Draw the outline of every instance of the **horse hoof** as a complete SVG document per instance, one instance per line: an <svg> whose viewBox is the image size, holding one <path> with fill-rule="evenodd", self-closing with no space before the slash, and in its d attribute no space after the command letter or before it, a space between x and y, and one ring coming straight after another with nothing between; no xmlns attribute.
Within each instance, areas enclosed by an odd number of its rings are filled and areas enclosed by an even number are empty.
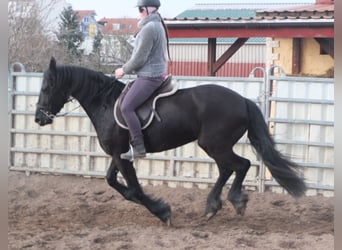
<svg viewBox="0 0 342 250"><path fill-rule="evenodd" d="M228 200L232 203L237 214L238 215L243 216L245 214L247 203L249 199L248 198L248 194L246 193L241 193L241 195L236 198L228 198Z"/></svg>
<svg viewBox="0 0 342 250"><path fill-rule="evenodd" d="M244 216L246 208L247 207L240 207L242 208L237 208L236 211L238 215L243 216Z"/></svg>
<svg viewBox="0 0 342 250"><path fill-rule="evenodd" d="M171 218L168 218L165 223L168 227L171 227L172 226L171 222Z"/></svg>
<svg viewBox="0 0 342 250"><path fill-rule="evenodd" d="M206 214L207 221L208 221L213 218L216 214L215 212L210 212Z"/></svg>

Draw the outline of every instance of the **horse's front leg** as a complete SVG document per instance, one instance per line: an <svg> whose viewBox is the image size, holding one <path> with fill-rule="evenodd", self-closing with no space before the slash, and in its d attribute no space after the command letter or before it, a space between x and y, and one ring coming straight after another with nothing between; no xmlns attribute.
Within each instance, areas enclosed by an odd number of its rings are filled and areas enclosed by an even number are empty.
<svg viewBox="0 0 342 250"><path fill-rule="evenodd" d="M160 199L153 199L146 195L143 191L138 181L135 170L132 163L126 160L122 160L118 157L113 157L111 165L107 172L107 176L106 176L108 184L118 191L126 199L142 205L146 207L150 212L156 216L162 221L168 225L170 225L171 221L171 210L169 205ZM127 184L127 187L123 185L117 181L117 176L118 170L120 171Z"/></svg>
<svg viewBox="0 0 342 250"><path fill-rule="evenodd" d="M115 164L115 161L112 159L111 165L107 171L106 178L107 183L113 188L121 194L121 195L125 197L127 192L128 192L128 188L119 182L118 183L117 176L117 175L119 171Z"/></svg>

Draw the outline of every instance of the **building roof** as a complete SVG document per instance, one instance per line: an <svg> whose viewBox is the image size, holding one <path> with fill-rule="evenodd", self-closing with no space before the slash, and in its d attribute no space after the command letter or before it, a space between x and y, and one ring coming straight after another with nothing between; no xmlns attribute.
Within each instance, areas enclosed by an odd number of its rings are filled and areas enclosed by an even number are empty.
<svg viewBox="0 0 342 250"><path fill-rule="evenodd" d="M257 21L263 19L334 19L334 4L303 4L301 1L299 5L294 3L288 4L284 3L280 4L262 4L258 3L242 4L196 4L194 7L187 10L178 15L174 18L170 19L164 19L169 21L196 20L244 20Z"/></svg>
<svg viewBox="0 0 342 250"><path fill-rule="evenodd" d="M125 34L132 35L138 32L138 29L137 24L139 20L140 19L132 18L103 18L98 21L103 26L101 30L103 34L111 35L116 34Z"/></svg>
<svg viewBox="0 0 342 250"><path fill-rule="evenodd" d="M256 11L252 9L226 9L222 8L216 9L212 8L206 8L204 9L193 9L187 10L178 15L177 15L175 19L196 19L204 18L208 19L225 18L248 18L253 17L256 15Z"/></svg>
<svg viewBox="0 0 342 250"><path fill-rule="evenodd" d="M311 4L313 5L287 6L289 7L266 9L257 11L257 16L260 17L265 17L286 18L299 18L306 19L304 18L313 19L334 19L334 5L332 4Z"/></svg>
<svg viewBox="0 0 342 250"><path fill-rule="evenodd" d="M78 20L79 22L85 18L87 16L95 16L97 15L95 11L93 10L74 10L74 13L77 14L79 19Z"/></svg>
<svg viewBox="0 0 342 250"><path fill-rule="evenodd" d="M175 18L171 19L165 19L171 38L182 38L186 37L191 38L243 37L334 37L334 3L330 4L319 4L293 5L278 7L272 7L259 6L258 9L254 9L255 15L248 14L246 10L253 7L249 5L245 7L238 5L242 8L238 11L238 16L229 16L230 12L226 10L236 8L237 5L213 5L219 9L211 11L217 15L206 16L211 7L205 5L205 8L198 8L184 12ZM223 8L227 11L227 15L223 16ZM189 13L189 17L186 17L186 13Z"/></svg>
<svg viewBox="0 0 342 250"><path fill-rule="evenodd" d="M285 3L287 2L279 3L273 3L269 2L261 3L251 1L250 3L245 3L241 4L240 2L225 3L207 4L196 4L191 8L182 12L176 16L176 19L181 19L202 18L206 18L210 19L214 18L251 18L256 16L256 11L260 10L273 9L279 9L285 6L295 6L300 5L300 6L313 3L313 0L308 0L304 1L301 1L297 3Z"/></svg>

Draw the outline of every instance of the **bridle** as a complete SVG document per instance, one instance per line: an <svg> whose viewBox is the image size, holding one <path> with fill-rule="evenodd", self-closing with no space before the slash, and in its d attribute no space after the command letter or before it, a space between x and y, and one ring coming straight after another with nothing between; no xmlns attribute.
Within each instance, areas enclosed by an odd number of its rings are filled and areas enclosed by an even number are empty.
<svg viewBox="0 0 342 250"><path fill-rule="evenodd" d="M51 120L52 120L56 117L66 116L81 106L79 105L71 110L70 111L59 114L54 114L50 111L44 106L37 103L36 106L39 111L40 112L44 115ZM76 99L69 97L66 103L70 102L74 102Z"/></svg>

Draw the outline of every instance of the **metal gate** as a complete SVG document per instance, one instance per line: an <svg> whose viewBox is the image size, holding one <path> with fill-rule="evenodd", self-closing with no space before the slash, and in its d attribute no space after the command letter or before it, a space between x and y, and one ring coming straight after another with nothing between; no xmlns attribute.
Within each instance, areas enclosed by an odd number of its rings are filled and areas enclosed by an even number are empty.
<svg viewBox="0 0 342 250"><path fill-rule="evenodd" d="M187 77L174 77L174 80L179 82L181 89L206 84L217 84L234 90L257 103L261 109L277 144L278 149L298 163L303 166L303 174L309 189L307 195L322 194L328 196L333 195L334 185L334 106L333 79L319 78L287 77L280 67L275 67L267 71L262 68L255 68L247 78ZM61 112L71 112L66 116L57 118L51 126L40 127L34 123L34 113L42 78L42 73L26 73L23 66L19 64L20 72L10 72L9 83L10 143L9 148L10 170L16 170L30 172L42 172L103 177L111 159L105 155L98 143L95 131L89 119L76 102L66 104ZM177 186L206 188L214 183L218 175L218 171L214 161L210 158L194 142L175 149L160 153L150 154L145 158L134 162L137 174L142 184ZM234 148L235 153L251 160L252 165L246 177L244 184L246 188L260 191L271 190L277 192L285 192L277 184L267 170L254 153L245 135ZM265 77L255 77L256 71L261 71ZM276 74L269 72L280 71ZM133 77L129 75L126 80Z"/></svg>

